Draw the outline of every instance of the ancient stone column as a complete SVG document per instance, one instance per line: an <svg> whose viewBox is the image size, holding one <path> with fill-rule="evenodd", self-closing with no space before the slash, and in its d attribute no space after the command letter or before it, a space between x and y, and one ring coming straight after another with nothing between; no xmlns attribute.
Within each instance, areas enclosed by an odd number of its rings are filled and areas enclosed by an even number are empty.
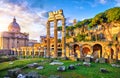
<svg viewBox="0 0 120 78"><path fill-rule="evenodd" d="M82 50L83 50L82 45L78 45L80 46L80 58L84 56L83 55Z"/></svg>
<svg viewBox="0 0 120 78"><path fill-rule="evenodd" d="M119 45L117 44L115 45L116 53L116 61L118 61L118 57L119 49Z"/></svg>
<svg viewBox="0 0 120 78"><path fill-rule="evenodd" d="M54 58L56 58L58 54L57 49L58 38L56 37L58 37L57 34L57 20L55 18L54 23Z"/></svg>
<svg viewBox="0 0 120 78"><path fill-rule="evenodd" d="M50 22L48 20L47 25L47 53L46 57L50 57Z"/></svg>
<svg viewBox="0 0 120 78"><path fill-rule="evenodd" d="M66 39L65 26L65 19L62 19L62 57L66 57Z"/></svg>

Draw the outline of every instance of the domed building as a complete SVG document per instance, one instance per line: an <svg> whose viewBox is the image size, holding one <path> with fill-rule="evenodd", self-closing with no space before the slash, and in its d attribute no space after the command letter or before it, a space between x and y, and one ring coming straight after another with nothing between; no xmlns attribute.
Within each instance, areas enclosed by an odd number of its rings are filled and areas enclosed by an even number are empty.
<svg viewBox="0 0 120 78"><path fill-rule="evenodd" d="M13 19L13 22L10 23L8 27L8 31L11 32L18 32L19 34L20 30L20 27L18 23L16 21L15 16Z"/></svg>
<svg viewBox="0 0 120 78"><path fill-rule="evenodd" d="M4 49L7 50L13 48L15 48L24 47L28 45L28 39L29 41L28 37L29 39L29 34L27 33L23 33L19 30L22 30L20 29L20 25L16 22L16 18L14 17L12 22L10 23L8 27L8 31L1 32L0 35L0 49Z"/></svg>

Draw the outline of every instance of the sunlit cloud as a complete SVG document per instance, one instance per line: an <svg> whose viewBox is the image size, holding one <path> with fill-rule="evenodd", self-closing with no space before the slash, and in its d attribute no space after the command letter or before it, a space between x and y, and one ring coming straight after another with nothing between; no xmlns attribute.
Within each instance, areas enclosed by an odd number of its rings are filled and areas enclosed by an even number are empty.
<svg viewBox="0 0 120 78"><path fill-rule="evenodd" d="M40 9L36 8L31 8L26 1L22 2L22 4L21 6L19 0L18 3L14 4L8 0L4 1L6 0L1 0L0 3L0 5L3 5L1 6L0 7L0 24L1 28L0 26L0 32L5 31L7 31L8 26L12 20L14 16L16 17L17 21L19 24L21 28L21 32L25 32L29 33L30 38L34 39L38 39L39 41L39 37L40 35L44 35L46 34L45 29L46 31L46 26L45 28L46 22L47 12L45 10L41 10L41 7Z"/></svg>

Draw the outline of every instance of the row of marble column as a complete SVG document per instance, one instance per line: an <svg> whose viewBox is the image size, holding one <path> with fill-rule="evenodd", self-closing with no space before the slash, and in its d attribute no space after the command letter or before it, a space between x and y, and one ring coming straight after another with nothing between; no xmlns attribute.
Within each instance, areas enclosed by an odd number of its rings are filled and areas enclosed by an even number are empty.
<svg viewBox="0 0 120 78"><path fill-rule="evenodd" d="M16 49L15 50L11 50L9 54L12 55L21 56L41 56L45 57L46 55L46 49L42 50L38 49L39 50L33 50L35 49L30 50L26 49L27 50L18 49L20 50ZM37 55L36 54L37 52ZM41 55L41 53L42 53L42 54Z"/></svg>
<svg viewBox="0 0 120 78"><path fill-rule="evenodd" d="M58 56L57 47L58 39L57 28L57 24L58 20L56 19L54 19L54 56L52 57L56 58ZM66 39L65 38L66 33L65 35L65 18L61 19L62 21L62 43L61 41L62 45L62 57L66 57L66 49L65 51L66 47L65 49L66 45L65 47L66 40L65 42ZM50 55L50 22L52 21L47 21L47 57L50 57L51 53Z"/></svg>

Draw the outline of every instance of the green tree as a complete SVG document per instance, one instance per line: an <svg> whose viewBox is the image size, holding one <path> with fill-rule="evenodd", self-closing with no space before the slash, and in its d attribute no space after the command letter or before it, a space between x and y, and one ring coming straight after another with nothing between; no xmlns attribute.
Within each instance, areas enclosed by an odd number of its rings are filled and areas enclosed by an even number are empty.
<svg viewBox="0 0 120 78"><path fill-rule="evenodd" d="M119 21L120 19L120 7L117 7L109 9L104 12L97 14L92 20L91 24L94 26L99 25L97 24L107 23L115 21Z"/></svg>
<svg viewBox="0 0 120 78"><path fill-rule="evenodd" d="M57 27L58 31L62 31L62 26L58 26L60 27Z"/></svg>
<svg viewBox="0 0 120 78"><path fill-rule="evenodd" d="M85 41L85 39L86 35L84 34L78 34L76 38L77 41Z"/></svg>
<svg viewBox="0 0 120 78"><path fill-rule="evenodd" d="M112 8L105 11L105 14L107 18L107 22L119 21L120 19L120 7L114 7L116 8Z"/></svg>
<svg viewBox="0 0 120 78"><path fill-rule="evenodd" d="M80 28L91 23L92 19L90 18L91 19L86 19L77 23L75 26L76 28Z"/></svg>
<svg viewBox="0 0 120 78"><path fill-rule="evenodd" d="M75 27L73 26L67 26L67 28L66 29L69 36L73 36Z"/></svg>
<svg viewBox="0 0 120 78"><path fill-rule="evenodd" d="M58 43L61 43L61 39L58 39Z"/></svg>
<svg viewBox="0 0 120 78"><path fill-rule="evenodd" d="M91 25L94 26L98 25L102 23L105 23L107 20L105 13L100 13L96 15L92 20Z"/></svg>

